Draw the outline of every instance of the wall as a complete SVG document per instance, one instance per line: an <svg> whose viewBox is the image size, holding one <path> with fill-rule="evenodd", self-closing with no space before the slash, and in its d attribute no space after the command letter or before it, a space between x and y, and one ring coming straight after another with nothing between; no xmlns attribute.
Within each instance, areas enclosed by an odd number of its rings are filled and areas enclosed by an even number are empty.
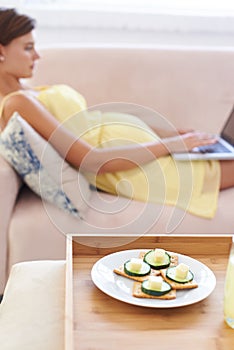
<svg viewBox="0 0 234 350"><path fill-rule="evenodd" d="M71 8L65 4L60 9L53 6L47 6L46 8L42 6L32 6L33 2L28 1L26 6L24 0L0 0L0 5L13 6L15 3L21 12L30 14L37 19L38 23L37 37L39 45L43 45L74 43L96 43L127 44L166 45L207 46L234 47L234 11L217 11L214 6L212 12L207 10L202 12L189 10L189 4L187 11L181 11L168 9L140 10L137 8L129 10L121 10L115 11L109 8L87 7L78 8L78 6Z"/></svg>

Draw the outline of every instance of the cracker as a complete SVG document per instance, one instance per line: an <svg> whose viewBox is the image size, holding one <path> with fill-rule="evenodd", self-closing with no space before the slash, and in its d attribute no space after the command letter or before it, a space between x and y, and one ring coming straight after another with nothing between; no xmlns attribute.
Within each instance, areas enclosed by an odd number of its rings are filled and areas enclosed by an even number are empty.
<svg viewBox="0 0 234 350"><path fill-rule="evenodd" d="M162 276L164 280L170 284L172 288L172 289L177 290L183 290L197 288L198 286L197 282L193 279L192 281L184 283L180 283L173 281L170 279L166 277L166 273L167 269L162 269L164 270L160 270Z"/></svg>
<svg viewBox="0 0 234 350"><path fill-rule="evenodd" d="M137 281L142 282L147 279L150 277L148 276L158 276L160 275L160 271L158 270L152 270L151 268L151 272L148 274L144 276L131 276L125 273L124 269L124 265L122 265L119 267L114 269L113 271L117 274L130 279Z"/></svg>
<svg viewBox="0 0 234 350"><path fill-rule="evenodd" d="M132 295L135 297L140 298L157 299L167 300L171 300L176 298L176 290L172 290L165 294L160 296L155 296L147 294L143 292L142 293L141 287L141 283L139 282L135 282L133 285Z"/></svg>

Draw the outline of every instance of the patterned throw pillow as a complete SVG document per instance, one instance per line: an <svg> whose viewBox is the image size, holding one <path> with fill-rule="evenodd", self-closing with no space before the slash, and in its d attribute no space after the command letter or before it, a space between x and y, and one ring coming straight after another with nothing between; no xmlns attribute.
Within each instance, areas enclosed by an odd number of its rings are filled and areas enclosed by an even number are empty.
<svg viewBox="0 0 234 350"><path fill-rule="evenodd" d="M43 199L55 205L66 212L71 214L76 217L82 217L80 213L87 208L91 192L89 184L83 175L78 171L70 166L45 139L43 139L18 113L14 113L0 136L0 154L11 164L22 179L27 184L29 188Z"/></svg>

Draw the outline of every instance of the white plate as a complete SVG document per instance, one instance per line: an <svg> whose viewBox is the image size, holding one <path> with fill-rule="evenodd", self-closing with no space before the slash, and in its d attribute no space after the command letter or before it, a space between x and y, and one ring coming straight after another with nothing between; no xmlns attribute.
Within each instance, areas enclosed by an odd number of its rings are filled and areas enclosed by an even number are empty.
<svg viewBox="0 0 234 350"><path fill-rule="evenodd" d="M146 307L159 308L173 308L192 304L200 301L208 297L214 289L216 284L216 279L214 273L204 264L190 257L184 255L178 254L179 263L183 262L189 266L195 277L194 277L199 286L194 289L183 291L177 291L176 299L170 300L148 299L132 297L132 291L133 281L124 277L118 275L113 272L113 269L123 264L124 262L133 257L138 257L141 251L146 251L147 249L142 250L130 250L120 251L106 256L98 260L93 266L91 273L92 280L99 289L111 297L130 304Z"/></svg>

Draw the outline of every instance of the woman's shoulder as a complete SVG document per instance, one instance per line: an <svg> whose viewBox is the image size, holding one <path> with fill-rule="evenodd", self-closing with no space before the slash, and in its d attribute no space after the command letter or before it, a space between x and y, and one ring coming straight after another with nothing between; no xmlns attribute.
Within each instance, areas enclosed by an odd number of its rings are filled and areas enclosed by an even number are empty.
<svg viewBox="0 0 234 350"><path fill-rule="evenodd" d="M2 102L4 105L4 107L15 106L19 104L20 103L30 101L32 98L32 94L29 92L31 91L23 90L20 90L13 92L7 95L3 98Z"/></svg>
<svg viewBox="0 0 234 350"><path fill-rule="evenodd" d="M38 86L31 88L30 87L11 92L3 97L0 104L6 107L18 105L19 101L21 103L22 101L27 102L32 101L33 98L38 97L41 93L50 94L53 92L58 93L68 92L73 93L77 93L76 90L69 86L64 84L57 84L55 85L44 85Z"/></svg>
<svg viewBox="0 0 234 350"><path fill-rule="evenodd" d="M7 95L2 99L0 109L0 113L1 117L4 117L4 119L8 120L15 111L19 112L30 106L34 105L35 102L33 96L29 91L25 90L18 90Z"/></svg>
<svg viewBox="0 0 234 350"><path fill-rule="evenodd" d="M0 105L0 115L2 118L3 112L4 112L10 108L14 107L16 102L19 101L21 101L21 96L22 98L23 94L21 90L17 90L19 91L16 91L9 93L1 98Z"/></svg>

